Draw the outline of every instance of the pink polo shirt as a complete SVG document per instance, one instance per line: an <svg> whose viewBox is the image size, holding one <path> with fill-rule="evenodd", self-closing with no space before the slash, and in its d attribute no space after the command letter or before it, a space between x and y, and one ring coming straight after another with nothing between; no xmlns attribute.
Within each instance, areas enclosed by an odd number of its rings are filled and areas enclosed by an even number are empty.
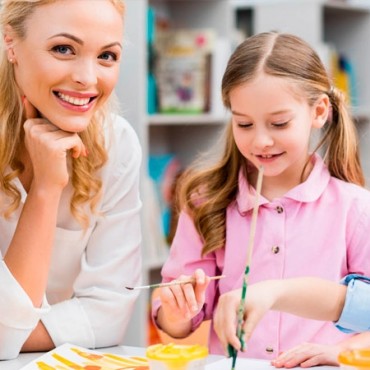
<svg viewBox="0 0 370 370"><path fill-rule="evenodd" d="M260 197L260 205L249 280L250 284L267 279L279 279L303 276L315 276L339 282L342 277L351 273L370 275L370 192L360 187L331 177L321 158L316 154L314 168L306 181L289 191L284 197L270 201ZM219 296L224 293L241 287L245 266L250 224L255 190L249 188L244 176L240 176L238 197L227 209L226 247L201 258L202 242L189 215L182 211L169 257L162 270L163 282L177 278L181 274L191 275L196 268L201 268L209 275L225 274L226 278L210 284L206 293L206 301L202 311L193 320L194 329L204 320L211 319ZM346 335L335 328L334 324L300 318L289 314L270 311L261 321L247 344L247 351L239 356L269 359L275 358L279 353L304 342L332 344L345 339ZM209 343L210 352L214 354L224 354L223 350L212 327L210 332ZM161 302L155 302L153 309L154 315Z"/></svg>

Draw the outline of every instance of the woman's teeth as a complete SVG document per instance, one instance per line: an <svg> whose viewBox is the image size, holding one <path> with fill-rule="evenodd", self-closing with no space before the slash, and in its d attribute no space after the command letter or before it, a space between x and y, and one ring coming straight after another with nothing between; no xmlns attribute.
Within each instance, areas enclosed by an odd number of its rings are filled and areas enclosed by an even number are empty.
<svg viewBox="0 0 370 370"><path fill-rule="evenodd" d="M58 93L58 97L64 101L77 106L81 106L89 104L90 98L78 98L69 96L62 93Z"/></svg>

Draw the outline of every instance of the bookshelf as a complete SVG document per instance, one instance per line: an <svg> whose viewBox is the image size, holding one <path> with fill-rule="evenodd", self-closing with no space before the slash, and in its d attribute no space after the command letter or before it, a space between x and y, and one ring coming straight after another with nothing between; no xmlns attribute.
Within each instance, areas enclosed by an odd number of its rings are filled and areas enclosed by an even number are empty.
<svg viewBox="0 0 370 370"><path fill-rule="evenodd" d="M197 154L215 144L215 140L227 120L227 114L220 105L219 87L223 72L220 66L217 75L212 77L213 90L211 94L210 109L208 113L191 115L147 114L147 74L148 66L147 41L147 12L149 6L154 7L158 13L167 17L171 27L182 28L210 28L214 30L219 44L219 52L224 58L228 58L230 51L237 44L241 34L248 35L264 31L275 30L297 34L306 40L318 51L324 62L328 62L328 48L333 47L350 58L356 72L356 87L358 95L353 111L357 118L362 162L367 176L370 181L370 131L368 122L370 118L370 49L366 47L370 30L370 2L366 0L126 0L127 9L125 43L121 73L117 91L123 110L123 114L131 123L138 133L143 149L142 175L145 183L148 173L147 166L149 154L175 153L184 166L191 162ZM146 215L150 196L144 185L142 190L143 210L143 283L155 282L160 278L159 271L166 257L166 252L155 256L149 250L153 245L154 234L152 226L148 226ZM147 311L151 292L142 292L138 300L124 344L139 346L147 346Z"/></svg>

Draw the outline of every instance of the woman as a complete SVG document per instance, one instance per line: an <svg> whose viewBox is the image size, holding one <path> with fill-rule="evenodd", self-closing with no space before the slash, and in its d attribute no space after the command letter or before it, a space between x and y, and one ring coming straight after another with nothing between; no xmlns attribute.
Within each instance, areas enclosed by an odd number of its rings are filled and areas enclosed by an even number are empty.
<svg viewBox="0 0 370 370"><path fill-rule="evenodd" d="M141 152L136 135L127 122L109 111L108 104L118 77L122 46L123 20L124 6L122 0L103 0L95 2L93 7L89 0L6 0L1 7L1 21L4 41L0 64L0 196L1 202L0 233L0 251L2 258L0 269L0 359L15 358L20 351L45 351L66 342L92 348L115 345L121 342L137 295L124 289L124 285L136 285L140 279L140 234L138 181Z"/></svg>

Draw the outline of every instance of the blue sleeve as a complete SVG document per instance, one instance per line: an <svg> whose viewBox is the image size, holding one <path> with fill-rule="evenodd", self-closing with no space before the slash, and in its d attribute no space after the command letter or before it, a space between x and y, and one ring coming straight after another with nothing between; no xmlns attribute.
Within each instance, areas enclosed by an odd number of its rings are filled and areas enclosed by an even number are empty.
<svg viewBox="0 0 370 370"><path fill-rule="evenodd" d="M352 274L345 277L340 283L347 285L347 289L346 298L343 310L339 319L335 324L338 329L346 333L370 331L370 278L355 274Z"/></svg>

